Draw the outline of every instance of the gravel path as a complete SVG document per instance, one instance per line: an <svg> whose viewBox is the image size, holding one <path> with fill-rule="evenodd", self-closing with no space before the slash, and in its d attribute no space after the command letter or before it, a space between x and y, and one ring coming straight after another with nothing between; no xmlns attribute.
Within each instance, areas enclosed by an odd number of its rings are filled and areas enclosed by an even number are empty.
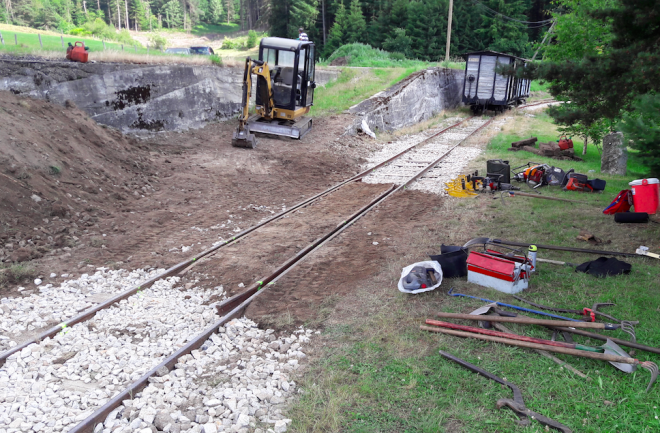
<svg viewBox="0 0 660 433"><path fill-rule="evenodd" d="M400 185L450 149L487 121L480 118L476 118L446 132L404 155L392 163L363 178L365 183L394 183ZM447 157L427 173L417 182L411 188L440 195L446 195L444 183L460 174L469 161L473 159L481 153L480 149L461 146L452 151ZM365 168L373 166L406 148L427 138L426 133L389 144L369 158Z"/></svg>
<svg viewBox="0 0 660 433"><path fill-rule="evenodd" d="M93 319L65 329L54 337L32 345L11 356L0 370L0 433L14 431L30 431L55 432L64 431L83 419L126 385L133 381L196 335L218 318L212 301L223 295L222 287L205 290L194 288L184 291L176 289L179 277L156 281L153 286L107 309L98 312ZM97 284L88 283L86 287L77 290L95 292L116 288L126 289L129 285L150 275L148 271L111 271L110 276L127 276L119 281L108 282L101 271L95 275ZM52 288L44 288L49 295L63 304L70 295L72 303L86 304L82 293L69 294L65 291L48 291ZM33 297L39 306L36 310L42 314L46 312L43 295ZM36 323L37 318L28 319L21 323ZM73 289L75 285L68 281L66 287ZM77 283L88 280L81 277ZM24 306L30 307L24 297Z"/></svg>

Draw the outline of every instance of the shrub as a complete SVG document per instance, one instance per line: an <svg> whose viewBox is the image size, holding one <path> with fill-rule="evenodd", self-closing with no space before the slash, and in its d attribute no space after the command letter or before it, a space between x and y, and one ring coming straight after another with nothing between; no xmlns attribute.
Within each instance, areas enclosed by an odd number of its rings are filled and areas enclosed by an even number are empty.
<svg viewBox="0 0 660 433"><path fill-rule="evenodd" d="M210 59L213 64L217 66L222 66L223 64L222 58L219 56L214 54L210 56Z"/></svg>
<svg viewBox="0 0 660 433"><path fill-rule="evenodd" d="M249 50L257 45L258 38L257 34L254 30L250 30L248 33L248 37L247 39L246 46Z"/></svg>
<svg viewBox="0 0 660 433"><path fill-rule="evenodd" d="M390 57L391 60L399 61L406 60L406 56L403 53L399 52L392 52L389 57Z"/></svg>
<svg viewBox="0 0 660 433"><path fill-rule="evenodd" d="M167 39L163 36L159 34L153 34L149 36L149 42L152 47L157 50L164 50L167 46Z"/></svg>
<svg viewBox="0 0 660 433"><path fill-rule="evenodd" d="M224 49L233 49L238 48L236 43L231 39L227 38L226 37L223 41L222 46L219 48Z"/></svg>

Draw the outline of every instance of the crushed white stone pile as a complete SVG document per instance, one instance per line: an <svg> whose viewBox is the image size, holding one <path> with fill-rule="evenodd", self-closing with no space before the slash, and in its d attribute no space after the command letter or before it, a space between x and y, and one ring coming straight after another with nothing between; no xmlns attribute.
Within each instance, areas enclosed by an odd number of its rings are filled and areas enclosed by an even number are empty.
<svg viewBox="0 0 660 433"><path fill-rule="evenodd" d="M61 432L78 423L129 383L136 379L218 319L213 301L222 295L222 287L204 290L195 288L186 291L176 290L179 277L170 277L107 309L100 311L90 320L65 329L54 337L31 345L10 357L0 369L0 433L20 431ZM129 274L140 278L150 274L143 271ZM97 279L96 289L103 284Z"/></svg>
<svg viewBox="0 0 660 433"><path fill-rule="evenodd" d="M484 119L474 119L448 131L410 151L388 165L379 169L365 177L363 181L367 183L393 183L399 186L449 150L453 146L457 144L484 123ZM414 184L411 189L419 190L446 196L445 183L461 174L467 163L482 153L478 148L460 146L453 150L449 155ZM369 158L365 168L374 166L410 146L425 139L428 135L420 135L389 144Z"/></svg>
<svg viewBox="0 0 660 433"><path fill-rule="evenodd" d="M118 433L139 431L150 432L153 428L166 432L233 432L264 431L285 432L290 421L281 414L288 401L297 391L297 385L292 379L301 359L306 356L302 349L309 341L313 331L300 328L288 337L276 338L272 330L260 330L250 319L242 318L233 320L206 341L200 349L180 358L172 371L164 370L150 380L150 384L132 400L127 400L107 417L103 425L97 426L97 432L113 432Z"/></svg>
<svg viewBox="0 0 660 433"><path fill-rule="evenodd" d="M4 351L15 346L23 340L23 336L45 327L51 327L68 319L97 303L105 301L113 295L134 287L163 271L162 269L128 271L124 270L109 270L105 268L98 268L93 275L83 274L77 279L65 281L58 286L48 284L38 288L39 292L25 297L7 298L0 299L0 352Z"/></svg>

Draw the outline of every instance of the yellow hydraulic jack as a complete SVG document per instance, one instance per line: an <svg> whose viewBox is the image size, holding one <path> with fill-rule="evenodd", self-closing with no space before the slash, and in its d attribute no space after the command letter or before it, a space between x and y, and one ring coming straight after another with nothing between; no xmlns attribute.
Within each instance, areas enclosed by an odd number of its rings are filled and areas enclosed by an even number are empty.
<svg viewBox="0 0 660 433"><path fill-rule="evenodd" d="M477 188L480 188L482 184L482 180L472 181L468 181L468 177L465 175L459 175L458 177L445 184L446 187L445 190L450 196L455 197L472 197L477 196Z"/></svg>

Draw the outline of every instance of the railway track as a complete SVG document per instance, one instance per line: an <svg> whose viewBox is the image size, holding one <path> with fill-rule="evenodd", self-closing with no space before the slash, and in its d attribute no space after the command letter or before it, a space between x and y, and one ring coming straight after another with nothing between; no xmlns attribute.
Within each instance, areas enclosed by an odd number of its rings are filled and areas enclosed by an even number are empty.
<svg viewBox="0 0 660 433"><path fill-rule="evenodd" d="M10 361L0 372L0 383L16 390L17 382L29 376L29 391L21 396L0 395L0 421L8 418L12 411L24 407L26 411L46 413L71 406L76 409L61 424L45 425L47 431L91 432L127 400L132 400L137 393L164 372L182 368L180 360L189 357L205 344L212 345L218 330L240 316L248 305L284 276L300 262L337 236L389 197L430 175L437 175L436 167L467 139L491 122L469 117L402 151L375 166L300 203L281 213L190 259L180 263L46 331L33 340L24 342L0 355L0 362ZM381 169L395 172L395 186L386 188L331 230L317 238L243 292L217 304L215 312L202 306L218 295L217 290L195 290L184 292L170 290L179 281L176 275L224 247L236 244L249 234L329 196L350 183L376 175ZM62 394L47 383L63 380L102 384L96 390L92 384L85 390L69 390ZM452 144L442 140L442 134L460 125L464 126L460 134L455 134ZM67 332L70 327L87 321L87 329L80 332ZM32 406L24 401L36 391L42 399ZM17 425L13 420L13 428L26 429L30 421ZM66 362L81 351L75 362ZM199 334L193 331L204 327L205 331ZM164 358L157 366L153 360ZM59 397L68 393L68 401ZM113 344L105 346L109 338Z"/></svg>

